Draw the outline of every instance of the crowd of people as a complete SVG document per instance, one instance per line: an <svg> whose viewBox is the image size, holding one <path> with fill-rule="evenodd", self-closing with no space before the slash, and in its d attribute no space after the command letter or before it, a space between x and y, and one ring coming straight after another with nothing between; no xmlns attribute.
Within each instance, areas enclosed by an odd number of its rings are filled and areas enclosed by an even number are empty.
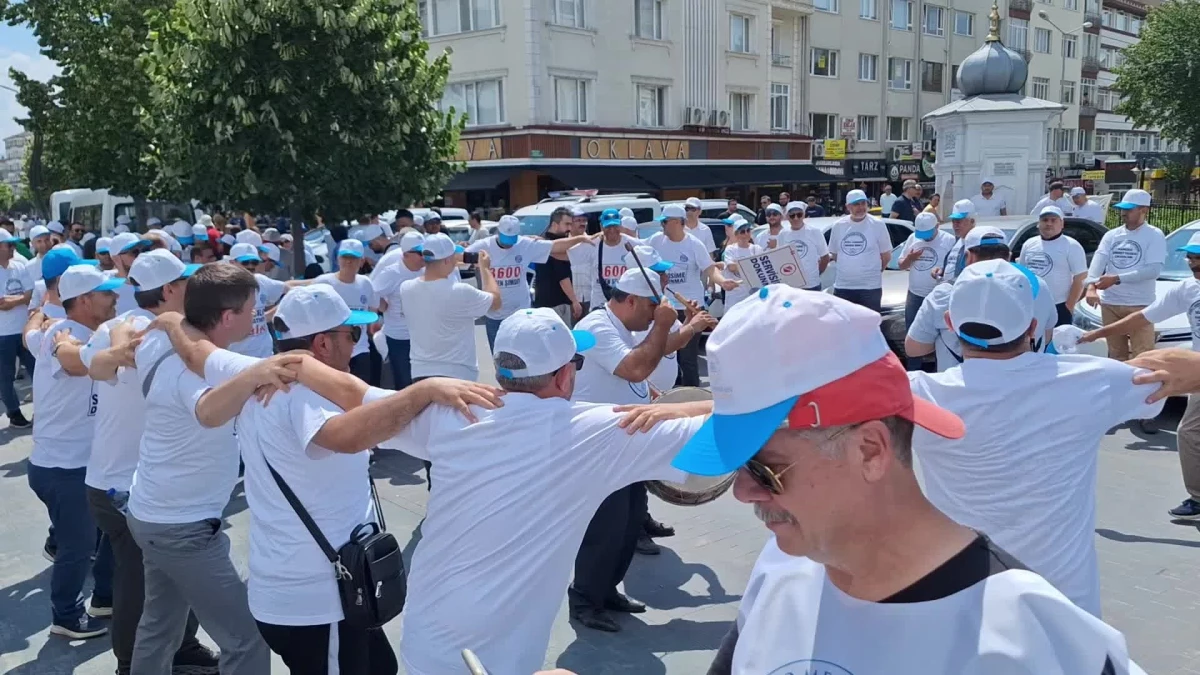
<svg viewBox="0 0 1200 675"><path fill-rule="evenodd" d="M768 228L754 239L750 222L732 217L728 245L719 253L696 199L662 208L662 231L641 241L632 215L606 210L594 235L582 210L564 205L541 237L524 236L516 217L502 216L493 235L474 223L466 242L455 242L431 219L362 217L347 237L328 238L332 272L309 269L320 261L288 233L219 227L209 218L98 238L91 259L51 226L29 231L30 256L14 233L0 240L5 335L0 337L0 392L13 427L33 426L28 481L49 515L51 634L75 640L110 635L119 674L162 675L177 666L226 675L269 673L272 651L296 674L384 674L439 675L465 671L459 651L472 648L495 675L529 675L542 668L556 612L566 594L573 623L590 630L619 632L618 615L647 609L619 589L636 554L654 555L673 529L650 515L646 481L734 475L733 491L772 532L710 674L788 673L824 663L830 672L1138 673L1120 633L1103 623L1093 534L1098 445L1111 426L1157 416L1163 395L1199 388L1196 363L1178 355L1146 354L1146 327L1172 313L1189 312L1198 285L1156 303L1151 285L1165 253L1161 232L1146 223L1150 195L1134 189L1119 204L1126 225L1106 235L1089 269L1062 226L1063 209L1051 203L1039 210L1040 241L1028 243L1014 263L1003 231L975 225L976 201L957 201L950 235L931 213L918 213L899 265L910 272L908 374L879 331L882 276L893 251L886 227L861 191L851 191L829 237L804 223L811 205L793 200L764 206ZM424 462L431 496L409 572L399 659L379 626L352 619L345 547L385 527L369 473L373 449L394 449ZM1108 338L1112 360L1055 353L1054 331L1080 299L1102 305L1108 326L1081 339ZM248 580L236 572L222 520L242 464L250 519ZM792 248L805 283L751 288L741 263L780 246ZM700 338L710 330L706 351L712 402L648 405L673 386L700 386ZM1103 405L1083 416L1045 416L1080 391L1103 392ZM33 422L23 416L13 384L19 362L33 378ZM475 327L482 322L498 386L481 385ZM285 267L293 245L306 249L306 270ZM715 291L726 295L720 324L705 308ZM937 352L938 373L925 372L915 359ZM821 274L836 261L833 289L821 292ZM219 655L196 639L199 626L217 643ZM1187 253L1200 275L1200 240Z"/></svg>

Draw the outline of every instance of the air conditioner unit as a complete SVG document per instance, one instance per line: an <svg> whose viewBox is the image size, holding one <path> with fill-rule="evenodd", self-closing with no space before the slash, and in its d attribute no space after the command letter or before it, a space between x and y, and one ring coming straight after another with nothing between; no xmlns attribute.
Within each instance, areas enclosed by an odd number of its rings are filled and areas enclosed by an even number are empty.
<svg viewBox="0 0 1200 675"><path fill-rule="evenodd" d="M891 147L890 152L891 159L894 163L900 161L903 156L903 150L901 146Z"/></svg>
<svg viewBox="0 0 1200 675"><path fill-rule="evenodd" d="M856 138L849 138L846 140L847 146L847 152L852 152L856 151Z"/></svg>
<svg viewBox="0 0 1200 675"><path fill-rule="evenodd" d="M1078 152L1073 154L1073 163L1079 165L1089 165L1092 163L1091 158L1089 155L1091 153L1082 152Z"/></svg>
<svg viewBox="0 0 1200 675"><path fill-rule="evenodd" d="M930 140L925 140L922 144L923 153L924 152L928 153L933 152L934 141Z"/></svg>
<svg viewBox="0 0 1200 675"><path fill-rule="evenodd" d="M825 155L825 144L823 140L814 140L812 147L812 154L814 158L823 158Z"/></svg>
<svg viewBox="0 0 1200 675"><path fill-rule="evenodd" d="M689 107L685 109L685 125L696 126L703 126L704 124L706 111L704 109L696 107Z"/></svg>
<svg viewBox="0 0 1200 675"><path fill-rule="evenodd" d="M717 122L716 126L722 128L728 128L730 125L730 115L729 111L724 110L720 110L717 114Z"/></svg>

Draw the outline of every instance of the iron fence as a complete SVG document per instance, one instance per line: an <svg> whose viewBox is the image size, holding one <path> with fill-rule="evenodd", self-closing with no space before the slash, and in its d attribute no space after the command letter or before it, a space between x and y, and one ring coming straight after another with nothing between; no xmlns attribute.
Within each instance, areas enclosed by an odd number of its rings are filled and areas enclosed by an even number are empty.
<svg viewBox="0 0 1200 675"><path fill-rule="evenodd" d="M1168 234L1190 223L1200 220L1200 199L1182 201L1170 201L1152 204L1147 221L1162 230L1164 234ZM1105 226L1110 229L1118 227L1122 224L1119 210L1110 209L1106 219Z"/></svg>

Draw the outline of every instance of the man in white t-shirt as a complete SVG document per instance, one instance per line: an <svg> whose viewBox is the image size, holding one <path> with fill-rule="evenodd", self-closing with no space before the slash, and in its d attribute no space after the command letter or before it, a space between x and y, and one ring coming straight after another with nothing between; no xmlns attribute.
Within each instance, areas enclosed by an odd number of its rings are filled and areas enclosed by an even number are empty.
<svg viewBox="0 0 1200 675"><path fill-rule="evenodd" d="M29 261L28 267L31 277L35 281L42 279L41 265L44 257L54 245L51 238L49 229L42 225L36 225L29 230L29 246L34 255Z"/></svg>
<svg viewBox="0 0 1200 675"><path fill-rule="evenodd" d="M127 279L131 266L141 253L151 249L151 242L141 238L133 233L124 233L116 236L109 242L109 248L113 263L114 269L112 273L116 278ZM118 288L117 314L122 314L137 309L137 304L134 298L135 289L127 282Z"/></svg>
<svg viewBox="0 0 1200 675"><path fill-rule="evenodd" d="M19 238L4 230L0 239L0 283L3 289L0 298L0 400L5 406L10 427L18 430L32 426L20 410L20 402L15 389L16 370L18 359L28 374L34 373L35 365L33 356L23 343L23 329L28 319L28 309L34 286L34 282L24 262L17 260L14 256Z"/></svg>
<svg viewBox="0 0 1200 675"><path fill-rule="evenodd" d="M383 316L383 331L386 339L388 360L392 371L394 388L399 391L412 384L412 371L410 355L411 347L409 327L399 295L401 285L408 280L420 277L424 272L425 265L422 250L425 236L414 230L402 235L399 244L400 259L394 263L378 267L371 273L372 284L376 291Z"/></svg>
<svg viewBox="0 0 1200 675"><path fill-rule="evenodd" d="M37 410L33 426L33 447L28 460L28 485L47 508L57 548L50 579L50 601L52 608L51 634L82 640L105 634L108 630L85 611L82 590L90 571L95 579L92 604L98 616L112 606L112 554L108 548L97 549L97 529L88 507L85 479L96 412L93 383L79 357L80 347L100 324L113 317L116 298L113 290L124 281L103 275L94 260L69 266L56 281L66 318L54 324L40 344L33 376L33 392Z"/></svg>
<svg viewBox="0 0 1200 675"><path fill-rule="evenodd" d="M967 236L975 226L976 208L973 202L969 200L960 200L954 204L950 217L953 232L956 240L953 246L942 262L935 268L933 274L941 282L952 283L956 277L966 265L966 252L963 247Z"/></svg>
<svg viewBox="0 0 1200 675"><path fill-rule="evenodd" d="M898 198L893 192L891 184L884 183L881 194L879 198L879 205L883 214L892 214L892 207Z"/></svg>
<svg viewBox="0 0 1200 675"><path fill-rule="evenodd" d="M954 236L939 229L937 215L933 213L924 212L917 215L914 224L915 231L905 243L900 256L899 269L909 273L905 312L905 321L906 329L912 326L919 310L927 297L939 283L933 275L933 270L945 259L955 242ZM909 370L920 369L921 359L909 357L907 365Z"/></svg>
<svg viewBox="0 0 1200 675"><path fill-rule="evenodd" d="M974 432L975 417L966 421L923 398L881 336L879 315L828 294L810 293L784 286L768 286L766 292L734 307L709 338L709 358L713 365L714 414L672 463L678 469L701 475L736 474L733 491L772 532L743 595L738 619L710 672L743 675L819 670L834 673L934 672L1003 675L1014 673L1131 673L1123 637L1073 605L1067 598L1000 548L1003 543L959 523L924 496L914 472L912 453L934 438L957 439ZM1012 426L1029 420L1007 412L1008 400L987 408L993 424ZM1133 389L1130 381L1110 371L1107 384ZM996 507L995 491L976 489L975 496ZM999 464L1029 473L1027 466L1004 457ZM986 379L985 385L1021 386L1019 381ZM805 344L806 359L791 358L797 343ZM999 444L1012 437L1006 432L986 438ZM874 636L870 649L863 649L864 630ZM1036 413L1049 428L1062 422ZM1036 447L1051 433L1039 428ZM1078 537L1091 537L1091 529L1080 529Z"/></svg>
<svg viewBox="0 0 1200 675"><path fill-rule="evenodd" d="M702 209L702 205L699 199L695 197L691 197L686 200L684 205L685 219L685 225L688 233L700 240L705 246L710 255L718 250L711 230L708 225L701 223L700 216Z"/></svg>
<svg viewBox="0 0 1200 675"><path fill-rule="evenodd" d="M736 289L740 282L724 277L702 242L688 233L684 224L686 216L683 208L678 205L668 205L663 207L660 219L664 230L650 237L646 242L657 251L664 261L673 264L667 273L669 290L665 299L676 309L680 322L686 322L688 317L685 306L672 296L677 293L696 307L706 307L705 290L707 284L729 290ZM681 386L699 386L699 335L677 353L681 373L677 384Z"/></svg>
<svg viewBox="0 0 1200 675"><path fill-rule="evenodd" d="M805 220L806 202L793 201L786 205L786 214L788 225L777 234L774 246L788 246L792 248L799 263L800 270L807 284L807 290L821 291L821 277L832 258L823 233L815 227L806 226ZM769 239L767 248L773 247Z"/></svg>
<svg viewBox="0 0 1200 675"><path fill-rule="evenodd" d="M606 209L601 214L601 239L596 242L596 266L597 272L590 296L590 307L593 312L604 307L614 286L627 269L624 262L627 253L625 244L640 245L641 241L623 231L632 227L635 232L638 224L631 215L627 220L614 209Z"/></svg>
<svg viewBox="0 0 1200 675"><path fill-rule="evenodd" d="M1065 185L1061 182L1057 181L1049 185L1049 194L1038 201L1030 212L1030 215L1036 215L1040 213L1045 206L1053 205L1059 207L1065 215L1073 214L1074 204L1070 198L1065 193Z"/></svg>
<svg viewBox="0 0 1200 675"><path fill-rule="evenodd" d="M566 253L571 266L572 278L572 288L581 306L581 314L585 315L592 310L591 301L598 271L597 266L597 241L590 239L573 247ZM572 210L572 225L569 232L573 236L587 235L588 217L577 205Z"/></svg>
<svg viewBox="0 0 1200 675"><path fill-rule="evenodd" d="M1147 307L1101 328L1084 334L1080 339L1081 343L1147 329L1152 330L1155 324L1182 314L1187 317L1192 334L1192 351L1200 351L1200 234L1194 234L1186 246L1180 248L1194 277L1172 284L1170 289ZM1189 496L1178 506L1168 511L1173 519L1200 521L1200 395L1191 395L1177 429L1177 444L1184 485Z"/></svg>
<svg viewBox="0 0 1200 675"><path fill-rule="evenodd" d="M773 248L778 245L778 238L783 230L783 208L778 204L772 203L767 205L764 209L767 221L768 229L760 233L755 240L756 244L765 250ZM735 213L727 222L736 228L738 220L742 220L741 215ZM807 209L807 204L800 202L793 202L790 204L798 204Z"/></svg>
<svg viewBox="0 0 1200 675"><path fill-rule="evenodd" d="M363 266L364 245L353 238L341 242L338 250L339 264L337 272L324 274L316 278L313 283L331 285L345 303L353 311L377 313L379 309L379 299L370 278L358 273ZM364 327L361 332L349 365L350 372L363 381L374 386L379 384L378 373L372 372L371 357L368 346L369 339L376 325Z"/></svg>
<svg viewBox="0 0 1200 675"><path fill-rule="evenodd" d="M1073 211L1072 215L1077 218L1083 218L1102 225L1105 221L1105 214L1103 209L1100 204L1095 203L1089 200L1085 189L1081 187L1073 187L1070 191L1070 198L1073 204Z"/></svg>
<svg viewBox="0 0 1200 675"><path fill-rule="evenodd" d="M1063 233L1063 212L1056 206L1051 205L1043 208L1039 215L1038 228L1040 237L1028 239L1022 247L1019 262L1039 276L1044 282L1056 305L1057 317L1056 325L1071 325L1075 305L1083 295L1084 283L1088 271L1085 252L1079 242Z"/></svg>
<svg viewBox="0 0 1200 675"><path fill-rule="evenodd" d="M258 233L244 229L238 236L248 240L240 241L231 247L226 260L252 273L258 285L252 317L252 329L248 335L229 347L234 352L258 358L265 358L271 356L274 350L272 337L268 328L268 312L290 288L309 284L312 280L292 280L283 282L272 279L258 272L261 262L261 253L252 241L258 237ZM252 237L241 237L248 232Z"/></svg>
<svg viewBox="0 0 1200 675"><path fill-rule="evenodd" d="M850 214L841 218L833 225L829 245L833 260L837 263L834 290L834 295L878 312L882 309L882 273L891 259L892 244L886 224L880 219L868 214L869 200L862 190L851 190L846 197L846 206Z"/></svg>
<svg viewBox="0 0 1200 675"><path fill-rule="evenodd" d="M974 196L970 200L974 206L975 214L980 217L988 218L1008 215L1006 202L1001 196L994 194L995 187L991 179L984 178L981 183L980 193Z"/></svg>

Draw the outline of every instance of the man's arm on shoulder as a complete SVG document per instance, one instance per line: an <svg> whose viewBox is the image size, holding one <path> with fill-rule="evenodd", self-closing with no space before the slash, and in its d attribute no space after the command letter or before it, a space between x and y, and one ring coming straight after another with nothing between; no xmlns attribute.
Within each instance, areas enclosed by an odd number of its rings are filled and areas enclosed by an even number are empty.
<svg viewBox="0 0 1200 675"><path fill-rule="evenodd" d="M1109 422L1116 424L1136 419L1152 419L1162 412L1166 400L1158 400L1151 403L1147 402L1159 388L1158 383L1144 384L1134 383L1134 378L1147 372L1128 364L1100 358L1110 375L1109 389L1111 410Z"/></svg>
<svg viewBox="0 0 1200 675"><path fill-rule="evenodd" d="M200 395L195 404L195 414L198 422L209 429L222 426L238 415L248 400L262 387L271 387L283 390L287 390L287 384L293 381L294 375L286 366L301 359L302 355L288 353L277 355L267 359L257 359L252 366L244 368L233 377L225 380L217 387L208 389Z"/></svg>

